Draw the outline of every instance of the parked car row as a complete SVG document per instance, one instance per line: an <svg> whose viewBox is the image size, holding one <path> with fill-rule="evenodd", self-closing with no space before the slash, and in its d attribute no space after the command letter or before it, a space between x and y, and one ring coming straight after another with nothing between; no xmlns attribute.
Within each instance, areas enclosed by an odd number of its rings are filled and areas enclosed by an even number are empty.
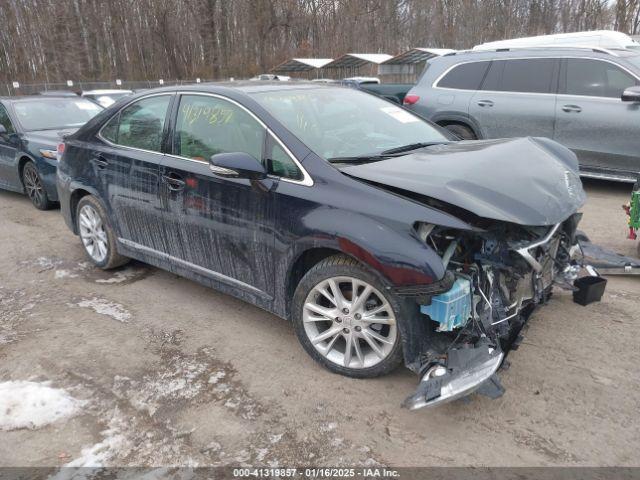
<svg viewBox="0 0 640 480"><path fill-rule="evenodd" d="M420 376L418 390L407 398L406 406L411 409L440 404L478 390L495 397L502 392L495 373L529 315L549 297L554 280L570 281L577 270L571 259L583 195L576 156L560 144L541 138L471 141L458 141L451 133L394 104L368 94L340 87L287 82L165 87L136 95L98 114L74 134L65 137L56 177L62 215L96 266L107 269L122 265L132 258L166 269L249 302L291 321L306 353L328 369L344 375L365 378L385 374L402 363Z"/></svg>
<svg viewBox="0 0 640 480"><path fill-rule="evenodd" d="M381 84L378 79L356 77L333 82L368 92L404 106L419 115L449 130L461 139L493 139L526 136L538 136L552 138L573 150L579 158L581 176L635 182L640 172L640 58L640 45L634 44L628 36L614 32L586 32L590 35L562 35L527 38L481 45L470 51L454 52L428 60L424 71L416 84ZM614 48L573 46L569 43L597 39L602 45L625 45ZM556 42L551 45L535 47L549 42Z"/></svg>
<svg viewBox="0 0 640 480"><path fill-rule="evenodd" d="M404 405L413 409L447 402L476 390L496 397L502 390L495 373L530 314L550 296L554 281L572 282L577 268L572 259L580 206L585 202L575 154L556 142L543 138L461 141L447 130L379 97L339 86L282 82L236 82L225 85L198 85L155 89L131 96L105 109L86 99L65 97L26 97L0 100L0 176L6 189L26 192L36 207L45 209L57 199L67 226L76 234L92 263L103 270L120 266L133 258L173 272L249 302L291 321L306 353L328 369L347 376L366 378L385 374L402 363L419 375L420 384Z"/></svg>

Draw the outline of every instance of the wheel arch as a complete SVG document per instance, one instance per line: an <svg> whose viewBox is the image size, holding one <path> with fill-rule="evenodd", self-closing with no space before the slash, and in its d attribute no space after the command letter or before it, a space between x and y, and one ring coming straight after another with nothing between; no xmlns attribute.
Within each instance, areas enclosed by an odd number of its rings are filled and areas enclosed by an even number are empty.
<svg viewBox="0 0 640 480"><path fill-rule="evenodd" d="M99 203L106 209L104 203L101 199L99 195L93 189L82 186L78 186L75 188L73 188L69 196L69 212L73 228L72 229L73 233L77 235L78 234L77 221L77 207L81 199L86 196L90 195L96 198Z"/></svg>
<svg viewBox="0 0 640 480"><path fill-rule="evenodd" d="M463 126L470 129L478 139L483 138L481 129L479 124L471 117L458 114L440 114L440 115L433 116L431 120L438 125L442 127L455 124Z"/></svg>
<svg viewBox="0 0 640 480"><path fill-rule="evenodd" d="M37 165L34 159L28 155L23 152L20 156L17 166L18 168L18 177L21 185L24 191L25 186L24 188L23 172L25 165L29 162L33 162L37 169Z"/></svg>
<svg viewBox="0 0 640 480"><path fill-rule="evenodd" d="M287 309L288 315L291 307L290 303L294 293L298 285L306 273L317 264L326 258L334 255L345 254L338 249L322 246L318 246L309 248L300 252L297 257L293 262L288 272L286 286Z"/></svg>

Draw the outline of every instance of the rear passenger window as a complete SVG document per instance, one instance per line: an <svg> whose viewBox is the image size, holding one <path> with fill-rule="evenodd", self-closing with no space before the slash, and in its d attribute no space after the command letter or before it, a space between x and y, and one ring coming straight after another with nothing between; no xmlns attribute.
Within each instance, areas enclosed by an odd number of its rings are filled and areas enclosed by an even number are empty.
<svg viewBox="0 0 640 480"><path fill-rule="evenodd" d="M491 62L487 61L483 62L479 62L467 63L456 66L451 70L438 82L437 86L443 88L448 88L468 90L477 90L479 89L486 72Z"/></svg>
<svg viewBox="0 0 640 480"><path fill-rule="evenodd" d="M638 83L635 78L623 70L608 62L588 59L568 59L566 71L566 94L573 95L603 97L620 98L625 89Z"/></svg>
<svg viewBox="0 0 640 480"><path fill-rule="evenodd" d="M140 100L128 106L110 120L101 131L101 137L113 143L124 146L157 152L161 151L165 118L171 97L170 95L162 95Z"/></svg>
<svg viewBox="0 0 640 480"><path fill-rule="evenodd" d="M552 83L554 68L556 60L551 58L541 58L537 59L521 59L505 60L504 70L498 91L531 93L550 93L552 90Z"/></svg>

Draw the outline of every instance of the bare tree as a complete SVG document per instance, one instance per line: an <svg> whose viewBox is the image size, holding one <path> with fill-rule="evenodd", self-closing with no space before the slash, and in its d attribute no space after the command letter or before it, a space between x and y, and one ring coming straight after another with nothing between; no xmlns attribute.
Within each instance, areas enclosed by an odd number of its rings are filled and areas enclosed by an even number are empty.
<svg viewBox="0 0 640 480"><path fill-rule="evenodd" d="M73 79L83 81L123 78L134 80L158 79L242 77L262 72L291 56L335 57L346 52L396 53L415 46L466 48L485 41L522 36L591 29L610 28L629 33L638 33L640 26L640 0L522 0L119 0L0 0L0 81L51 82Z"/></svg>

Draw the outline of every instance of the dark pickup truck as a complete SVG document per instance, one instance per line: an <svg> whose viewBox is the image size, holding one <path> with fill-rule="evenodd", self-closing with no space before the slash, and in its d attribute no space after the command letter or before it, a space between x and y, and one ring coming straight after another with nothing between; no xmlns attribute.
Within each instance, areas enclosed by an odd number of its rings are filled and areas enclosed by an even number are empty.
<svg viewBox="0 0 640 480"><path fill-rule="evenodd" d="M346 79L339 82L342 84L349 87L371 93L386 99L395 103L402 104L405 96L414 85L409 83L393 84L395 83L386 83L382 84L374 81L361 81Z"/></svg>

